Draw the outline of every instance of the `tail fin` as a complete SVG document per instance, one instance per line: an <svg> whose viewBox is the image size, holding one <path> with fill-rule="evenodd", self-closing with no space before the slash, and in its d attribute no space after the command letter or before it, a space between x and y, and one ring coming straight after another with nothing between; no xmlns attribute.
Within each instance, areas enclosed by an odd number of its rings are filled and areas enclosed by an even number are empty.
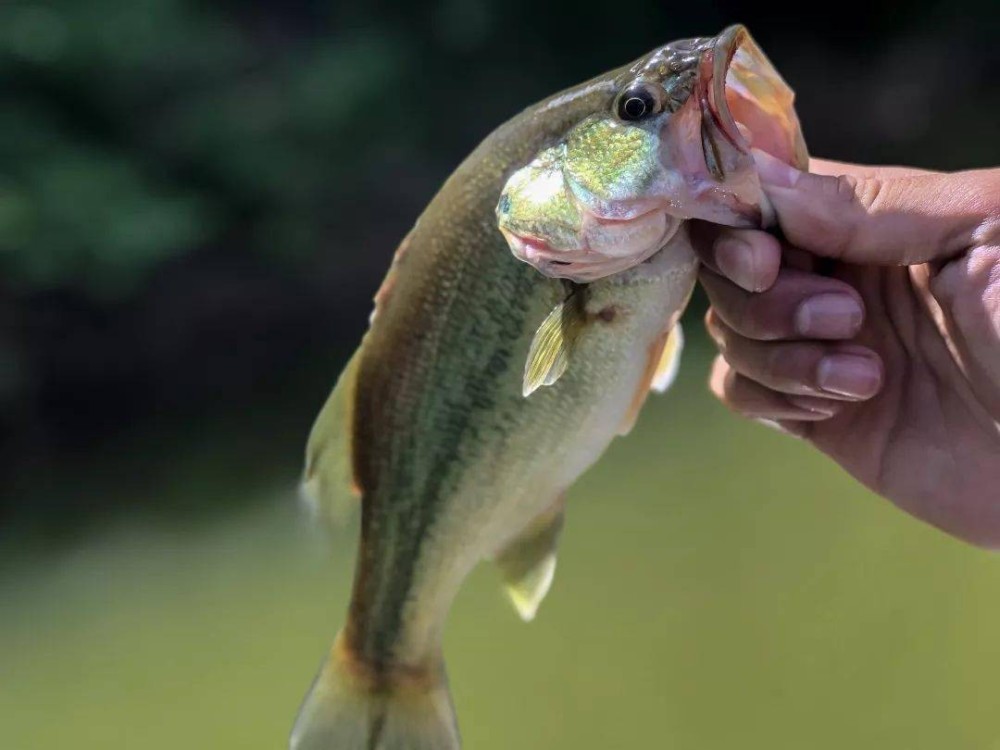
<svg viewBox="0 0 1000 750"><path fill-rule="evenodd" d="M342 637L338 638L331 655L320 670L299 712L290 739L290 750L459 750L460 742L453 708L442 663L431 670L397 670L389 674L375 676L353 661L342 645Z"/></svg>

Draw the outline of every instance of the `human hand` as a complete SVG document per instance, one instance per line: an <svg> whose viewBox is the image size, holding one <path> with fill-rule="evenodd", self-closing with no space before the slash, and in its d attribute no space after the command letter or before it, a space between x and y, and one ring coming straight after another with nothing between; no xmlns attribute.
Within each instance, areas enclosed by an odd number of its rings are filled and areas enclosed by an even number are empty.
<svg viewBox="0 0 1000 750"><path fill-rule="evenodd" d="M943 174L903 168L879 168L812 160L812 174L797 171L761 152L755 152L762 183L774 206L787 244L767 232L698 225L694 237L704 263L701 278L712 304L705 323L721 351L713 366L709 387L724 403L745 416L773 423L815 445L861 482L908 512L960 538L986 547L1000 547L1000 169Z"/></svg>

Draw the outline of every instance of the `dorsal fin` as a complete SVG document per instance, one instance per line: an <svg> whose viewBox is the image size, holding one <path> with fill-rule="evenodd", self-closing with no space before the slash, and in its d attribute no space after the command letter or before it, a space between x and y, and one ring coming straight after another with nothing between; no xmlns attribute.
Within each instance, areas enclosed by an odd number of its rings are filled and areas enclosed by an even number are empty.
<svg viewBox="0 0 1000 750"><path fill-rule="evenodd" d="M301 490L302 497L316 514L333 523L343 522L356 505L361 493L354 478L352 447L352 422L360 348L351 357L313 425L306 448L306 461Z"/></svg>

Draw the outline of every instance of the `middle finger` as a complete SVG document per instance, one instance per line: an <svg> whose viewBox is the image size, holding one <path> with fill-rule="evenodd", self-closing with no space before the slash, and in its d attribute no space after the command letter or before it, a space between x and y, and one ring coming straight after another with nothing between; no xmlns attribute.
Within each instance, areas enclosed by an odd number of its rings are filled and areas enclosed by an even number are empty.
<svg viewBox="0 0 1000 750"><path fill-rule="evenodd" d="M747 292L708 268L702 268L700 278L713 307L728 326L745 337L761 340L796 339L822 339L831 340L852 338L859 332L864 319L864 307L860 294L846 282L788 268L781 270L775 283L768 290L758 293Z"/></svg>

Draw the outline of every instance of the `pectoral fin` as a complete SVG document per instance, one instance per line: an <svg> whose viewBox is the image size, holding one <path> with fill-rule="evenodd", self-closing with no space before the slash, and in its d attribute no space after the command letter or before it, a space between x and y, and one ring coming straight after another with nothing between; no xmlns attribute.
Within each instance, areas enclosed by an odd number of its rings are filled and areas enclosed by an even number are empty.
<svg viewBox="0 0 1000 750"><path fill-rule="evenodd" d="M552 385L564 374L568 367L573 343L582 325L576 306L568 300L557 305L549 314L539 327L531 344L525 366L522 392L526 398L540 387Z"/></svg>
<svg viewBox="0 0 1000 750"><path fill-rule="evenodd" d="M683 333L679 322L650 347L646 369L640 381L628 411L619 427L618 434L625 435L629 433L636 422L650 390L662 393L668 389L675 379L679 369L680 355L683 348Z"/></svg>
<svg viewBox="0 0 1000 750"><path fill-rule="evenodd" d="M649 387L658 393L663 393L671 387L675 380L679 370L681 355L684 345L684 337L681 325L678 321L674 326L668 336Z"/></svg>
<svg viewBox="0 0 1000 750"><path fill-rule="evenodd" d="M354 480L352 449L352 418L360 349L351 357L316 420L310 434L306 451L306 462L301 489L302 496L317 514L332 522L342 522L356 505L361 493Z"/></svg>
<svg viewBox="0 0 1000 750"><path fill-rule="evenodd" d="M564 510L562 498L551 509L533 522L497 555L496 562L502 574L505 591L523 621L531 621L551 586L556 566L556 547L564 520Z"/></svg>

